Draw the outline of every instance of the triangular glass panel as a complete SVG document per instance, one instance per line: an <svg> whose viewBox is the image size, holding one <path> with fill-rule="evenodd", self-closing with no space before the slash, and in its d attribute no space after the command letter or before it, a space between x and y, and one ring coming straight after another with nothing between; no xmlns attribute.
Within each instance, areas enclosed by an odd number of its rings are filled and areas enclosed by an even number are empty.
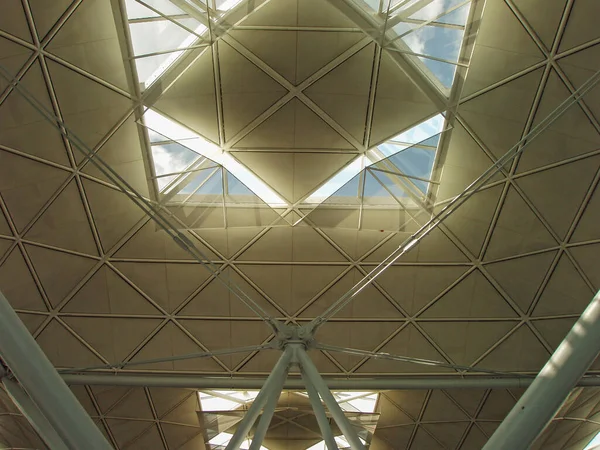
<svg viewBox="0 0 600 450"><path fill-rule="evenodd" d="M359 173L346 183L343 185L324 201L323 204L359 204L360 202L359 195L361 197L360 188L362 173Z"/></svg>
<svg viewBox="0 0 600 450"><path fill-rule="evenodd" d="M383 182L383 179L387 178L384 173L379 174L371 172L369 169L365 169L364 174L364 186L362 198L362 203L370 205L387 205L398 206L399 203L394 192L389 189L387 184L393 185L393 181L388 178L388 183ZM407 194L402 193L404 197Z"/></svg>
<svg viewBox="0 0 600 450"><path fill-rule="evenodd" d="M200 155L192 151L186 147L176 142L172 142L168 143L151 145L152 158L154 162L155 172L158 177L170 174L179 173L186 170L190 165L201 157Z"/></svg>

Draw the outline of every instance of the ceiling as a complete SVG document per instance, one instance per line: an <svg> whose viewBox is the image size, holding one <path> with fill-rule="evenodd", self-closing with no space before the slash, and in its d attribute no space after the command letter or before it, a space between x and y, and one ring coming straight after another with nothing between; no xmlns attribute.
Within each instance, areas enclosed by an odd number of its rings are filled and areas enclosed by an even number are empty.
<svg viewBox="0 0 600 450"><path fill-rule="evenodd" d="M177 66L142 93L132 57L124 5L116 0L7 0L0 18L0 64L29 95L60 118L79 144L73 145L0 76L0 287L51 361L60 368L133 361L264 343L272 338L270 329L152 221L77 149L85 145L144 197L155 199L147 131L140 124L145 106L151 106L223 148L293 205L286 214L303 214L295 206L359 154L440 112L446 112L450 128L441 138L434 173L438 183L412 221L416 225L464 189L600 68L600 36L596 21L600 6L592 0L491 0L475 2L466 38L456 83L446 94L401 53L379 49L376 33L363 33L364 18L349 15L342 0L260 1L247 17L233 18L212 47L188 51ZM600 88L595 88L527 146L526 150L320 329L317 338L323 343L503 371L534 373L543 365L600 286L595 264L600 247L600 155ZM315 318L400 245L413 229L352 229L334 221L319 227L306 220L301 226L273 225L194 228L185 235L223 272L269 314L297 324ZM371 446L377 449L479 449L522 392L513 390L387 391L380 396L380 416ZM204 446L196 395L187 389L73 387L74 391L116 448L196 449ZM597 431L598 390L578 388L539 442L539 448L582 449ZM266 375L277 358L276 352L253 352L210 358L136 366L135 372L224 375ZM452 374L452 370L313 350L310 354L322 374L347 377ZM44 448L1 391L0 442L7 448ZM272 448L295 448L291 438Z"/></svg>

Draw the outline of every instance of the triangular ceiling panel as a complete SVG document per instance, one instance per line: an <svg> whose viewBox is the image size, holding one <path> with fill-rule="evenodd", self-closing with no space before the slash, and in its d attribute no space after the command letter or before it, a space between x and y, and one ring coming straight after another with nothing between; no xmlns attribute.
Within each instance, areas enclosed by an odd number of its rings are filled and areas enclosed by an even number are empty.
<svg viewBox="0 0 600 450"><path fill-rule="evenodd" d="M541 68L500 86L460 105L458 112L462 119L465 126L473 131L487 149L497 158L503 155L518 142L521 136L539 84L543 73Z"/></svg>
<svg viewBox="0 0 600 450"><path fill-rule="evenodd" d="M62 191L38 219L27 233L26 238L33 241L92 255L97 255L97 249L82 201L77 183L73 179Z"/></svg>
<svg viewBox="0 0 600 450"><path fill-rule="evenodd" d="M585 1L579 1L574 3L568 19L567 25L562 39L560 43L559 51L567 50L576 46L595 39L598 37L597 29L597 25L594 20L594 16L596 6L595 2Z"/></svg>
<svg viewBox="0 0 600 450"><path fill-rule="evenodd" d="M11 229L7 220L4 213L0 208L0 234L6 236L12 237L13 235Z"/></svg>
<svg viewBox="0 0 600 450"><path fill-rule="evenodd" d="M151 263L134 262L136 263L115 263L115 267L166 311L170 314L188 297L209 278L210 272L200 264Z"/></svg>
<svg viewBox="0 0 600 450"><path fill-rule="evenodd" d="M556 242L544 225L514 188L510 186L491 236L485 255L486 260L490 260L507 257L556 246ZM544 184L544 191L549 188Z"/></svg>
<svg viewBox="0 0 600 450"><path fill-rule="evenodd" d="M564 319L557 319L539 320L533 321L533 325L552 348L556 348L563 340L572 327L576 320L576 318L566 318Z"/></svg>
<svg viewBox="0 0 600 450"><path fill-rule="evenodd" d="M162 423L161 427L165 436L166 441L170 448L179 448L195 436L201 434L203 430L199 427L193 427L175 424L167 423Z"/></svg>
<svg viewBox="0 0 600 450"><path fill-rule="evenodd" d="M426 431L423 426L419 426L412 442L412 446L416 448L420 448L434 450L441 450L445 448L442 444L437 441L434 437Z"/></svg>
<svg viewBox="0 0 600 450"><path fill-rule="evenodd" d="M167 89L153 106L153 107L193 130L202 136L214 142L219 143L219 127L217 119L217 112L212 51L205 51L199 58L195 60L185 72Z"/></svg>
<svg viewBox="0 0 600 450"><path fill-rule="evenodd" d="M84 1L74 12L50 42L46 49L70 63L125 90L128 88L124 65L112 8L110 3L99 0ZM93 26L81 26L81 24L93 24Z"/></svg>
<svg viewBox="0 0 600 450"><path fill-rule="evenodd" d="M226 141L228 141L259 115L287 93L287 90L280 85L264 72L227 44L221 41L218 46L219 52L224 124Z"/></svg>
<svg viewBox="0 0 600 450"><path fill-rule="evenodd" d="M101 364L103 362L72 334L58 321L53 319L35 339L48 358L56 367L84 367Z"/></svg>
<svg viewBox="0 0 600 450"><path fill-rule="evenodd" d="M466 278L461 281L423 313L421 317L428 318L461 317L483 318L502 317L517 317L514 311L479 270L473 270Z"/></svg>
<svg viewBox="0 0 600 450"><path fill-rule="evenodd" d="M0 267L0 284L3 293L14 308L17 309L37 311L47 311L45 304L19 248L14 248Z"/></svg>
<svg viewBox="0 0 600 450"><path fill-rule="evenodd" d="M424 330L451 359L454 363L462 365L470 365L510 331L515 326L515 322L510 321L502 322L496 322L487 321L483 322L420 322L420 325Z"/></svg>
<svg viewBox="0 0 600 450"><path fill-rule="evenodd" d="M432 301L446 289L460 278L466 271L469 267L435 266L422 266L418 267L402 266L392 266L385 271L378 277L377 281L388 294L392 296L408 314L412 315L418 312L426 305Z"/></svg>
<svg viewBox="0 0 600 450"><path fill-rule="evenodd" d="M477 450L483 448L488 439L483 433L477 426L472 426L465 439L462 444L461 449L468 450Z"/></svg>
<svg viewBox="0 0 600 450"><path fill-rule="evenodd" d="M0 144L54 162L65 165L69 165L67 153L60 134L53 125L48 122L40 112L29 103L28 99L32 97L43 107L48 110L52 108L40 66L36 61L21 79L23 90L17 88L12 91L7 98L0 106Z"/></svg>
<svg viewBox="0 0 600 450"><path fill-rule="evenodd" d="M443 226L456 236L469 251L477 258L480 253L489 228L495 213L502 191L502 186L496 186L475 193L462 204L449 216L443 221Z"/></svg>
<svg viewBox="0 0 600 450"><path fill-rule="evenodd" d="M548 282L533 313L534 316L554 315L565 314L580 314L590 302L594 294L582 278L567 255L563 253Z"/></svg>
<svg viewBox="0 0 600 450"><path fill-rule="evenodd" d="M47 63L65 125L72 134L77 137L79 142L88 147L88 151L96 146L100 140L104 138L106 134L132 107L132 102L122 95L59 64L49 60ZM86 153L73 144L73 152L77 161L82 161Z"/></svg>
<svg viewBox="0 0 600 450"><path fill-rule="evenodd" d="M286 148L303 149L320 149L324 150L333 149L354 149L351 145L303 103L297 99L292 99L234 146L234 149L263 149L267 148L280 149Z"/></svg>
<svg viewBox="0 0 600 450"><path fill-rule="evenodd" d="M567 110L542 133L538 136L526 147L519 161L518 172L522 172L597 150L600 146L600 135L593 126L578 104L574 104ZM572 94L563 83L557 73L553 70L550 74L543 92L540 104L535 114L534 126L546 118L562 103ZM588 99L593 101L589 95L584 99Z"/></svg>
<svg viewBox="0 0 600 450"><path fill-rule="evenodd" d="M565 237L598 169L600 158L596 158L583 160L533 174L518 180L517 184L522 188L533 204L561 239ZM568 184L563 182L569 180Z"/></svg>
<svg viewBox="0 0 600 450"><path fill-rule="evenodd" d="M425 95L411 81L388 54L384 53L381 58L379 76L377 81L375 102L369 146L372 146L419 123L437 111L437 109Z"/></svg>
<svg viewBox="0 0 600 450"><path fill-rule="evenodd" d="M471 389L463 388L461 389L451 389L446 391L447 396L448 395L471 417L475 415L483 397L486 393L486 389Z"/></svg>
<svg viewBox="0 0 600 450"><path fill-rule="evenodd" d="M159 319L115 318L86 317L65 317L63 319L71 328L108 361L112 363L117 363L123 361L163 320Z"/></svg>
<svg viewBox="0 0 600 450"><path fill-rule="evenodd" d="M592 76L596 71L600 69L600 45L595 45L562 58L557 61L560 67L566 75L570 83L577 89ZM596 85L583 97L583 101L588 108L594 113L596 120L600 115L600 106L598 105L600 98L600 91Z"/></svg>
<svg viewBox="0 0 600 450"><path fill-rule="evenodd" d="M0 38L0 63L3 70L0 76L0 90L4 90L8 85L12 78L16 77L19 72L23 67L26 62L31 56L34 53L29 49L1 36ZM8 80L4 78L5 76L9 78Z"/></svg>
<svg viewBox="0 0 600 450"><path fill-rule="evenodd" d="M542 41L546 48L551 48L563 13L567 2L563 0L542 3L538 0L520 0L517 5L520 11L533 30ZM539 7L543 4L543 8Z"/></svg>
<svg viewBox="0 0 600 450"><path fill-rule="evenodd" d="M38 36L40 40L44 39L46 35L73 2L73 0L55 0L51 2L48 2L44 0L29 0L28 3L32 13Z"/></svg>
<svg viewBox="0 0 600 450"><path fill-rule="evenodd" d="M2 5L3 13L0 17L0 30L4 31L27 41L31 42L32 40L22 3L18 0L8 0Z"/></svg>
<svg viewBox="0 0 600 450"><path fill-rule="evenodd" d="M199 402L198 395L189 395L185 400L179 404L161 419L166 422L171 422L190 425L198 427L199 423L199 417L197 412L199 409Z"/></svg>
<svg viewBox="0 0 600 450"><path fill-rule="evenodd" d="M138 292L111 269L104 264L85 284L73 297L65 306L63 310L70 313L115 314L119 314L152 315L159 314L159 311Z"/></svg>
<svg viewBox="0 0 600 450"><path fill-rule="evenodd" d="M356 139L362 143L364 136L371 81L372 63L374 56L375 44L371 44L360 51L312 85L304 93Z"/></svg>
<svg viewBox="0 0 600 450"><path fill-rule="evenodd" d="M508 390L504 389L493 389L487 398L477 418L479 419L483 419L480 425L484 425L483 420L488 421L500 421L504 419L506 415L512 408L516 402ZM484 426L484 431L490 435L497 427L499 423L494 424L490 422L489 426Z"/></svg>
<svg viewBox="0 0 600 450"><path fill-rule="evenodd" d="M405 426L400 426L385 428L377 428L375 438L380 438L387 446L386 448L392 449L395 445L398 448L406 448L413 433L414 425L409 425Z"/></svg>
<svg viewBox="0 0 600 450"><path fill-rule="evenodd" d="M468 416L441 390L433 390L428 402L421 420L425 422L444 422L456 420L456 421L463 420L468 420Z"/></svg>
<svg viewBox="0 0 600 450"><path fill-rule="evenodd" d="M112 407L107 416L111 417L126 418L152 419L153 417L147 397L143 388L135 388L130 390L127 394L119 400L117 404Z"/></svg>
<svg viewBox="0 0 600 450"><path fill-rule="evenodd" d="M372 249L383 240L388 237L391 233L372 230L355 230L344 228L329 228L322 231L344 252L353 260L359 259Z"/></svg>
<svg viewBox="0 0 600 450"><path fill-rule="evenodd" d="M522 313L527 313L532 302L557 252L546 252L544 253L503 261L497 263L487 264L485 267L494 279L506 292L510 297L521 309Z"/></svg>
<svg viewBox="0 0 600 450"><path fill-rule="evenodd" d="M544 56L532 39L505 2L499 1L486 3L482 22L477 37L463 93L471 94L514 74L543 60Z"/></svg>
<svg viewBox="0 0 600 450"><path fill-rule="evenodd" d="M465 432L469 424L466 422L459 422L455 423L448 423L426 424L421 426L426 430L442 444L447 448L455 448L460 443Z"/></svg>
<svg viewBox="0 0 600 450"><path fill-rule="evenodd" d="M503 341L489 354L477 364L477 367L494 370L513 371L538 371L547 361L550 355L527 325L524 324L511 334L507 339Z"/></svg>
<svg viewBox="0 0 600 450"><path fill-rule="evenodd" d="M600 277L597 268L599 245L597 244L583 246L573 247L569 249L570 254L572 255L592 284L594 285L595 289L600 289Z"/></svg>
<svg viewBox="0 0 600 450"><path fill-rule="evenodd" d="M97 262L96 260L32 245L27 245L26 249L31 259L36 272L49 299L53 306L57 306L87 274Z"/></svg>
<svg viewBox="0 0 600 450"><path fill-rule="evenodd" d="M191 396L196 396L198 392L192 389L170 388L149 388L152 401L158 417L161 418L167 414L185 400Z"/></svg>
<svg viewBox="0 0 600 450"><path fill-rule="evenodd" d="M390 341L383 346L379 351L397 355L440 361L445 362L444 358L426 338L412 325L408 325ZM374 373L404 372L409 373L429 373L433 372L440 373L452 372L452 370L435 366L395 361L395 362L372 358L359 368L357 372Z"/></svg>
<svg viewBox="0 0 600 450"><path fill-rule="evenodd" d="M13 245L13 241L6 239L0 239L0 260L2 260L2 259L6 253Z"/></svg>
<svg viewBox="0 0 600 450"><path fill-rule="evenodd" d="M132 361L139 361L162 357L176 356L205 351L200 347L178 327L172 322L168 322L156 335L152 337L136 355L132 359ZM195 358L195 359L147 364L136 366L140 369L179 370L193 370L215 372L223 372L223 368L210 358Z"/></svg>
<svg viewBox="0 0 600 450"><path fill-rule="evenodd" d="M126 397L133 388L129 387L115 386L90 386L90 390L92 391L92 396L96 401L100 413L105 414L109 412L120 400Z"/></svg>
<svg viewBox="0 0 600 450"><path fill-rule="evenodd" d="M130 420L107 418L106 422L111 431L111 433L118 445L124 448L130 448L129 445L135 444L136 439L146 434L150 429L155 427L154 421Z"/></svg>
<svg viewBox="0 0 600 450"><path fill-rule="evenodd" d="M239 228L215 229L203 229L195 230L195 234L197 235L209 246L217 253L226 257L231 257L236 254L247 244L261 232L263 228L255 227L241 227ZM220 259L215 256L213 260Z"/></svg>
<svg viewBox="0 0 600 450"><path fill-rule="evenodd" d="M143 217L144 213L124 194L119 191L94 182L83 180L84 189L89 202L93 218L99 234L100 240L105 252L110 249Z"/></svg>

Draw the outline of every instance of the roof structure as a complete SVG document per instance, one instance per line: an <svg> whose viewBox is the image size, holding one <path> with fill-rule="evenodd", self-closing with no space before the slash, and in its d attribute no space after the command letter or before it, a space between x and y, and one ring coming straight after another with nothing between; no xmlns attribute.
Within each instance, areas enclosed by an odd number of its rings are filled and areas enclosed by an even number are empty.
<svg viewBox="0 0 600 450"><path fill-rule="evenodd" d="M247 0L71 0L4 0L0 14L0 288L53 364L60 369L122 364L104 372L265 378L277 360L277 352L260 350L202 358L127 366L123 363L270 343L274 334L256 311L291 324L305 324L318 317L519 142L600 69L599 2L589 0ZM600 288L597 264L600 251L600 86L586 94L493 175L450 216L410 245L409 249L317 330L317 340L329 346L393 354L494 371L535 375ZM380 391L368 443L372 449L480 449L524 391L515 388ZM85 385L71 388L116 449L185 449L220 448L209 440L206 412L196 389ZM322 375L353 379L417 376L469 377L464 371L325 350L308 352ZM576 388L536 445L541 449L583 449L600 429L598 388ZM263 445L269 450L310 448L320 444L319 429L301 393L284 392ZM43 449L44 445L0 389L0 448ZM190 242L197 249L196 258L181 248ZM135 200L135 190L153 209ZM240 298L251 298L250 309Z"/></svg>

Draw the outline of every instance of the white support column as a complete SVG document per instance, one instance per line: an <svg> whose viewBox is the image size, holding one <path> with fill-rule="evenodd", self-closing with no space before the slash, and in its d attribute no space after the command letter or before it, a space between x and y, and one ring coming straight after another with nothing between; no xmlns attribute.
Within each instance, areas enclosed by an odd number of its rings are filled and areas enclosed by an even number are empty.
<svg viewBox="0 0 600 450"><path fill-rule="evenodd" d="M70 390L15 312L4 295L0 291L0 355L28 395L60 437L63 442L71 449L102 450L112 450L112 446L108 442Z"/></svg>
<svg viewBox="0 0 600 450"><path fill-rule="evenodd" d="M600 290L539 373L535 380L519 400L483 448L483 450L524 450L529 448L552 419L576 384L588 369L600 352Z"/></svg>
<svg viewBox="0 0 600 450"><path fill-rule="evenodd" d="M324 408L318 393L304 372L302 370L302 375L312 408L319 426L324 441L328 450L339 450Z"/></svg>

